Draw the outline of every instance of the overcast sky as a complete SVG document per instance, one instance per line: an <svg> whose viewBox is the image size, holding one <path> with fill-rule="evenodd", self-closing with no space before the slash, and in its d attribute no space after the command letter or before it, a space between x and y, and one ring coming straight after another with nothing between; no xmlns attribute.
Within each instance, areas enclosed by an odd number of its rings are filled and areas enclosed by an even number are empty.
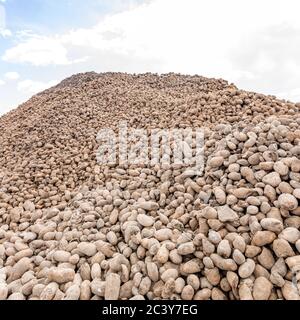
<svg viewBox="0 0 300 320"><path fill-rule="evenodd" d="M278 96L296 102L300 102L300 0L83 0L0 0L0 115L30 98L34 94L57 83L66 77L79 72L94 71L98 72L117 71L136 73L145 72L155 72L159 73L176 72L222 78L234 83L240 88Z"/></svg>

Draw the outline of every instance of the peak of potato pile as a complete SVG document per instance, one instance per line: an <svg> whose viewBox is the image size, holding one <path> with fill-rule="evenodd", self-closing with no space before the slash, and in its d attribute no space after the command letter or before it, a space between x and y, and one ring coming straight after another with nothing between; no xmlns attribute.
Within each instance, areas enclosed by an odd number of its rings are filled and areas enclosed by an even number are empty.
<svg viewBox="0 0 300 320"><path fill-rule="evenodd" d="M117 73L85 73L70 77L55 87L42 92L0 119L0 299L88 300L117 299L249 300L300 299L300 105L280 100L275 97L244 91L223 80L175 74L158 75L149 73L137 75ZM175 165L105 165L97 163L96 152L99 147L96 137L100 129L110 128L116 131L121 121L127 121L128 128L153 129L167 129L202 128L204 132L204 171L199 175L191 174Z"/></svg>

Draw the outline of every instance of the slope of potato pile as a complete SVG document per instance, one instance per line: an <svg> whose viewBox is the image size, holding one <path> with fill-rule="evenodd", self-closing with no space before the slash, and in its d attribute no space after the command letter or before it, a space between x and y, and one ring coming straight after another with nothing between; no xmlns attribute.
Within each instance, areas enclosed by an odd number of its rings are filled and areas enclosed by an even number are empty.
<svg viewBox="0 0 300 320"><path fill-rule="evenodd" d="M0 118L0 300L11 299L77 300L130 299L237 300L241 299L270 300L279 299L300 300L300 105L278 100L274 97L239 90L225 81L194 76L145 74L141 75L87 73L77 75L65 80L60 84L35 96L17 109ZM201 127L205 129L205 169L202 176L196 176L174 165L152 166L103 166L96 163L97 132L104 127L116 128L121 120L127 120L130 128L176 128Z"/></svg>

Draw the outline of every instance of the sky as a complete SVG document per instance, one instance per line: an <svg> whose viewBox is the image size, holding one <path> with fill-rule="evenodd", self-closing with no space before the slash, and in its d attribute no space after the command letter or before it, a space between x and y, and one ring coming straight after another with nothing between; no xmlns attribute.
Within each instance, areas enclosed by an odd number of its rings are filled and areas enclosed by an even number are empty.
<svg viewBox="0 0 300 320"><path fill-rule="evenodd" d="M0 0L0 114L4 114L37 93L58 83L65 78L75 73L91 71L102 72L119 72L140 73L149 72L162 73L173 72L225 79L236 84L239 88L277 96L295 102L300 102L300 0L98 0Z"/></svg>

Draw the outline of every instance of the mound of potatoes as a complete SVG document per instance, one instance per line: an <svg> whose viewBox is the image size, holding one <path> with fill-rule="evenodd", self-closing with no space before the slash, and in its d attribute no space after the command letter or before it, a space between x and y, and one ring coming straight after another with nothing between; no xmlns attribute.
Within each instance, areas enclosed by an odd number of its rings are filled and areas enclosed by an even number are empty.
<svg viewBox="0 0 300 320"><path fill-rule="evenodd" d="M0 119L0 187L0 300L144 300L178 299L187 300L300 300L300 105L263 95L240 90L225 81L177 74L157 75L153 74L133 75L114 73L99 74L88 73L77 75L65 80L57 86L41 93ZM100 165L96 159L97 144L96 135L101 128L116 128L124 119L134 129L203 128L205 137L204 155L205 165L203 173L198 175L174 164L164 165Z"/></svg>

